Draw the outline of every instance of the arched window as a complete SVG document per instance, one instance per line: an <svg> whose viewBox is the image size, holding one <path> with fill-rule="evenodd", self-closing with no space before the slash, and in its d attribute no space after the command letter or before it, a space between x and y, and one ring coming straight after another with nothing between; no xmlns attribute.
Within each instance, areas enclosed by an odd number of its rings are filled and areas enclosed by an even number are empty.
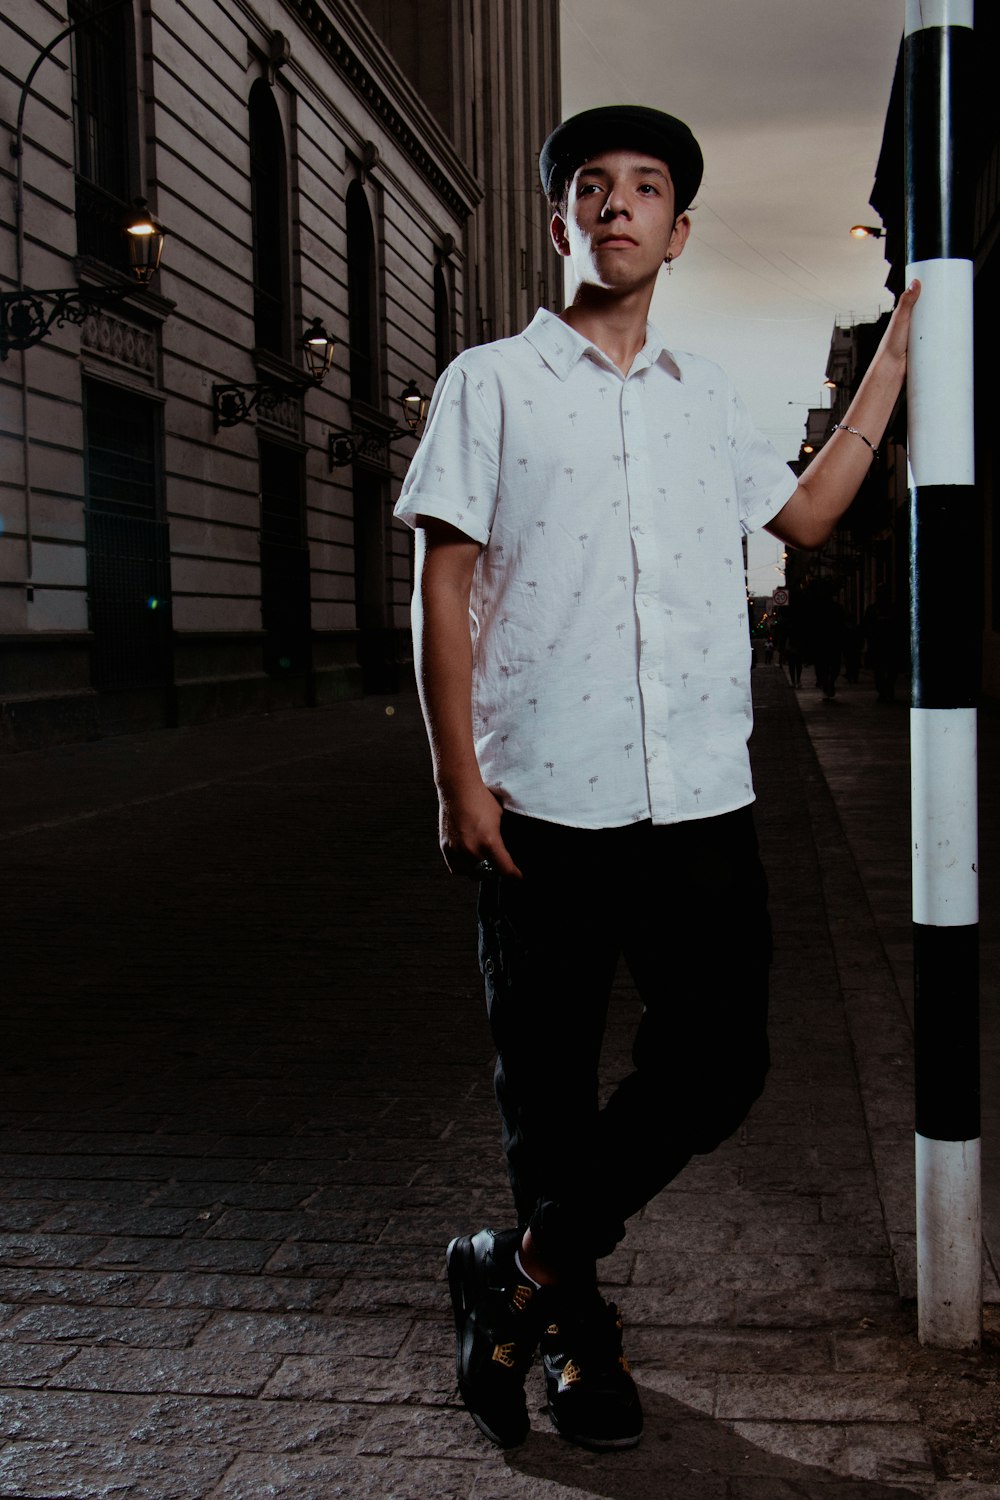
<svg viewBox="0 0 1000 1500"><path fill-rule="evenodd" d="M375 237L369 205L361 184L355 180L350 183L346 195L350 391L352 399L377 406L379 394L377 288Z"/></svg>
<svg viewBox="0 0 1000 1500"><path fill-rule="evenodd" d="M433 281L434 303L435 351L436 374L440 375L454 357L454 347L450 289L446 270L440 261L435 265Z"/></svg>
<svg viewBox="0 0 1000 1500"><path fill-rule="evenodd" d="M76 151L76 201L78 252L121 269L125 256L120 228L131 195L138 190L137 144L133 25L130 3L123 3L109 9L98 0L71 0L68 19L79 27L73 37L74 120Z"/></svg>
<svg viewBox="0 0 1000 1500"><path fill-rule="evenodd" d="M249 98L249 115L255 340L258 347L283 357L289 357L289 276L287 182L284 136L280 116L272 91L260 78L251 87Z"/></svg>

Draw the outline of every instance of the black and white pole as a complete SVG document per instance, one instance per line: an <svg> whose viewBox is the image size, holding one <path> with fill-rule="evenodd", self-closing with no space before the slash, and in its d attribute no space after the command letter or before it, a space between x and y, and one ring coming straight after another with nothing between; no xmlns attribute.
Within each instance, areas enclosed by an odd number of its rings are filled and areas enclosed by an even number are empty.
<svg viewBox="0 0 1000 1500"><path fill-rule="evenodd" d="M978 1346L982 1330L978 952L977 747L980 635L978 592L981 544L974 484L972 330L973 326L972 193L968 120L972 90L973 0L905 0L905 161L907 282L917 276L923 285L912 323L907 373L910 486L911 635L913 678L911 721L912 866L915 989L917 1258L919 1338L924 1343L957 1349Z"/></svg>

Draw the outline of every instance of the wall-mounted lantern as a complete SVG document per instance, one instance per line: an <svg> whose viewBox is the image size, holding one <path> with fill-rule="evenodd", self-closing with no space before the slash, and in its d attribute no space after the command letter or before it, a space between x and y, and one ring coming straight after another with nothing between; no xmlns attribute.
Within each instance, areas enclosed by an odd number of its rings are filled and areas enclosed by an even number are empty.
<svg viewBox="0 0 1000 1500"><path fill-rule="evenodd" d="M300 381L278 381L213 384L212 391L215 430L238 425L247 420L258 409L265 413L272 410L283 400L290 396L300 396L311 386L320 385L331 367L336 343L323 326L321 318L315 317L298 343L304 352L308 375Z"/></svg>
<svg viewBox="0 0 1000 1500"><path fill-rule="evenodd" d="M162 226L149 211L146 200L140 197L133 201L133 212L126 221L124 227L127 239L130 264L133 275L142 286L147 285L159 267L165 233Z"/></svg>
<svg viewBox="0 0 1000 1500"><path fill-rule="evenodd" d="M330 432L328 442L328 460L330 469L347 466L360 459L382 463L388 445L402 438L419 435L426 419L430 398L421 391L415 379L410 378L398 397L406 426L387 429L357 426L349 430L335 429Z"/></svg>
<svg viewBox="0 0 1000 1500"><path fill-rule="evenodd" d="M158 268L166 232L149 211L145 199L137 198L122 227L127 240L132 279L117 287L83 287L35 290L24 288L15 292L0 294L0 360L6 360L10 349L24 350L40 342L54 326L66 324L82 325L89 316L123 301L148 283Z"/></svg>
<svg viewBox="0 0 1000 1500"><path fill-rule="evenodd" d="M117 303L134 294L137 285L146 286L158 266L163 245L164 230L149 213L145 200L138 197L122 227L129 239L129 257L134 280L119 287L82 287L34 290L24 286L25 231L24 226L24 117L33 82L40 68L66 38L128 1L111 0L99 10L69 23L37 55L21 88L11 149L17 164L14 200L16 280L17 291L0 294L0 361L6 360L11 349L24 350L40 342L52 327L70 323L81 326L88 316Z"/></svg>

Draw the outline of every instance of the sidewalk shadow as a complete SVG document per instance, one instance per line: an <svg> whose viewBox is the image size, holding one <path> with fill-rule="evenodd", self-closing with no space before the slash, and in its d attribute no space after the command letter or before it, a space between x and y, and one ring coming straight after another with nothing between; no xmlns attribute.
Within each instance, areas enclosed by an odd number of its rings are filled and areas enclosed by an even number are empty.
<svg viewBox="0 0 1000 1500"><path fill-rule="evenodd" d="M571 1490L612 1500L926 1500L935 1480L929 1464L910 1476L920 1487L910 1488L905 1478L906 1459L884 1458L886 1464L896 1463L900 1470L900 1482L844 1475L822 1465L797 1461L749 1441L724 1422L702 1415L665 1394L639 1387L646 1421L641 1446L623 1453L595 1454L568 1444L555 1433L534 1428L524 1448L504 1456L511 1470L528 1477L560 1485L560 1494ZM803 1446L811 1438L806 1424L756 1422L751 1425L799 1429L796 1438ZM848 1446L849 1424L814 1424L809 1429L842 1434L841 1451Z"/></svg>

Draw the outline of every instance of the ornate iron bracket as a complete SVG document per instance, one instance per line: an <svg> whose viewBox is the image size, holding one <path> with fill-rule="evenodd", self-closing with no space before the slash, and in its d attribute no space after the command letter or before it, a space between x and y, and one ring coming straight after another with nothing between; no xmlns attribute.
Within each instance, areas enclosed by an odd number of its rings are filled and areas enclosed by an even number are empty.
<svg viewBox="0 0 1000 1500"><path fill-rule="evenodd" d="M330 470L359 462L381 469L388 469L388 449L391 444L404 437L416 437L417 433L409 427L396 427L385 430L370 428L355 427L350 430L331 430L328 437L328 466Z"/></svg>
<svg viewBox="0 0 1000 1500"><path fill-rule="evenodd" d="M328 463L330 469L347 466L356 462L362 462L384 469L388 464L388 446L401 437L413 435L406 429L395 428L385 432L358 428L331 431L328 440Z"/></svg>
<svg viewBox="0 0 1000 1500"><path fill-rule="evenodd" d="M0 294L0 361L5 361L11 349L24 350L40 342L52 327L67 324L81 326L88 317L124 301L138 291L135 283L119 288L94 288L54 289Z"/></svg>
<svg viewBox="0 0 1000 1500"><path fill-rule="evenodd" d="M257 410L264 414L272 413L287 397L298 398L314 385L314 381L304 380L300 383L284 382L273 382L212 384L214 428L217 433L221 428L236 426L247 420Z"/></svg>

